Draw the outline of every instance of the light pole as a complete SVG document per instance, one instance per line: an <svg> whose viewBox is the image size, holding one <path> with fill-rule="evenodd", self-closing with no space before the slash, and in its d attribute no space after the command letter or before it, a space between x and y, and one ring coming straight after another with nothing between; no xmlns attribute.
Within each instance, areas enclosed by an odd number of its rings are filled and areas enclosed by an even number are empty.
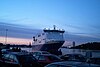
<svg viewBox="0 0 100 67"><path fill-rule="evenodd" d="M5 46L7 43L7 33L8 29L6 29L6 33L5 42Z"/></svg>

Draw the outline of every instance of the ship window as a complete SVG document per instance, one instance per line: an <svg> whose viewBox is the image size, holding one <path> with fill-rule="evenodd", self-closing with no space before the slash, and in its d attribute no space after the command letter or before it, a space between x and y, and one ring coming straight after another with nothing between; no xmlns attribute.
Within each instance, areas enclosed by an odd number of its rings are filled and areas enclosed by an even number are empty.
<svg viewBox="0 0 100 67"><path fill-rule="evenodd" d="M44 35L44 33L41 34Z"/></svg>
<svg viewBox="0 0 100 67"><path fill-rule="evenodd" d="M60 35L63 35L61 32Z"/></svg>
<svg viewBox="0 0 100 67"><path fill-rule="evenodd" d="M37 36L40 37L40 35Z"/></svg>
<svg viewBox="0 0 100 67"><path fill-rule="evenodd" d="M44 38L43 40L45 40Z"/></svg>
<svg viewBox="0 0 100 67"><path fill-rule="evenodd" d="M41 43L41 41L38 42Z"/></svg>

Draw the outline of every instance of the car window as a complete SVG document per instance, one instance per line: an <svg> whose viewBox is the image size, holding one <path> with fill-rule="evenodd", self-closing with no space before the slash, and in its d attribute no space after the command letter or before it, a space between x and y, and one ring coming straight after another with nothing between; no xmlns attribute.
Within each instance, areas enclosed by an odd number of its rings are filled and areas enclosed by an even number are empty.
<svg viewBox="0 0 100 67"><path fill-rule="evenodd" d="M47 52L42 52L42 54L50 54Z"/></svg>
<svg viewBox="0 0 100 67"><path fill-rule="evenodd" d="M54 64L50 64L50 65L45 66L47 67L58 67L58 65Z"/></svg>
<svg viewBox="0 0 100 67"><path fill-rule="evenodd" d="M37 55L40 55L42 53L37 52Z"/></svg>
<svg viewBox="0 0 100 67"><path fill-rule="evenodd" d="M5 61L9 61L9 54L4 54L3 57Z"/></svg>
<svg viewBox="0 0 100 67"><path fill-rule="evenodd" d="M38 61L39 56L40 55L34 57L37 59Z"/></svg>
<svg viewBox="0 0 100 67"><path fill-rule="evenodd" d="M17 56L13 56L14 61L17 62L18 62L17 58L15 57Z"/></svg>
<svg viewBox="0 0 100 67"><path fill-rule="evenodd" d="M79 55L75 55L75 57L74 55L75 59L80 59Z"/></svg>
<svg viewBox="0 0 100 67"><path fill-rule="evenodd" d="M10 62L11 62L15 61L13 59L13 55L9 55L9 58Z"/></svg>
<svg viewBox="0 0 100 67"><path fill-rule="evenodd" d="M9 58L9 54L4 54L4 58Z"/></svg>
<svg viewBox="0 0 100 67"><path fill-rule="evenodd" d="M33 56L36 56L37 53L35 52L31 54L33 54Z"/></svg>
<svg viewBox="0 0 100 67"><path fill-rule="evenodd" d="M10 55L9 58L11 62L13 62L17 63L18 62L15 55Z"/></svg>
<svg viewBox="0 0 100 67"><path fill-rule="evenodd" d="M80 58L82 59L86 59L83 55L79 55Z"/></svg>
<svg viewBox="0 0 100 67"><path fill-rule="evenodd" d="M12 59L13 59L13 55L10 55L9 58Z"/></svg>
<svg viewBox="0 0 100 67"><path fill-rule="evenodd" d="M55 56L48 56L48 58L52 61L57 61L61 59Z"/></svg>
<svg viewBox="0 0 100 67"><path fill-rule="evenodd" d="M34 56L40 55L42 53L36 52L34 52L33 55Z"/></svg>
<svg viewBox="0 0 100 67"><path fill-rule="evenodd" d="M19 62L22 63L28 63L32 62L37 61L33 56L28 55L24 55L22 56L18 56Z"/></svg>
<svg viewBox="0 0 100 67"><path fill-rule="evenodd" d="M38 58L38 60L46 60L46 58L45 57L40 55Z"/></svg>

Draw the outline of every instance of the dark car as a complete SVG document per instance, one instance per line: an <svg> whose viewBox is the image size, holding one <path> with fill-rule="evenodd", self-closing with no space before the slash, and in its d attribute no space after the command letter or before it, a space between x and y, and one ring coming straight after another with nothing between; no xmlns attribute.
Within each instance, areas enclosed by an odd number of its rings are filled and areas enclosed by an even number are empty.
<svg viewBox="0 0 100 67"><path fill-rule="evenodd" d="M55 62L62 61L62 59L59 59L61 58L57 56L52 54L43 54L36 56L36 57L39 63L43 66L44 66L50 63Z"/></svg>
<svg viewBox="0 0 100 67"><path fill-rule="evenodd" d="M61 62L57 62L51 63L43 67L100 67L100 65L93 64L89 64L84 62L85 63L81 62L69 61L65 61Z"/></svg>
<svg viewBox="0 0 100 67"><path fill-rule="evenodd" d="M99 64L100 66L100 57L92 57L90 58L88 63Z"/></svg>
<svg viewBox="0 0 100 67"><path fill-rule="evenodd" d="M3 55L2 60L2 67L35 67L33 66L43 67L37 62L36 58L31 55L27 53L17 52L11 52L13 53L8 53Z"/></svg>
<svg viewBox="0 0 100 67"><path fill-rule="evenodd" d="M60 57L60 58L68 61L77 61L82 62L86 62L86 60L85 56L84 56L80 54L66 54L61 56Z"/></svg>
<svg viewBox="0 0 100 67"><path fill-rule="evenodd" d="M2 54L8 53L13 51L9 49L3 49L1 50Z"/></svg>

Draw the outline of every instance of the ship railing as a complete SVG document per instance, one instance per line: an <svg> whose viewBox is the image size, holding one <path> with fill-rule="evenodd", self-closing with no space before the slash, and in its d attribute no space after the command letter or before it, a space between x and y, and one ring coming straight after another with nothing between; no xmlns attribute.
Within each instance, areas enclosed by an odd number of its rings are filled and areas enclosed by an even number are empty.
<svg viewBox="0 0 100 67"><path fill-rule="evenodd" d="M60 41L64 41L64 39L60 40L55 39L57 40L53 39L49 39L45 41L47 42L51 42Z"/></svg>

